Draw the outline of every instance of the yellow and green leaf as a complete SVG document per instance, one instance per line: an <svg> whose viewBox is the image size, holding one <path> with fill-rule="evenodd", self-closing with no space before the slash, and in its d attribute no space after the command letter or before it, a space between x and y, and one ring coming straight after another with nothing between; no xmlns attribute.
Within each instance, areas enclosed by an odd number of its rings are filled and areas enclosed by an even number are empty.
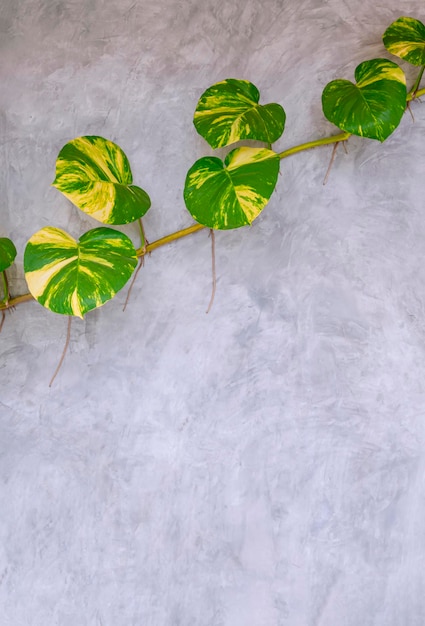
<svg viewBox="0 0 425 626"><path fill-rule="evenodd" d="M210 228L217 229L231 229L250 224L260 213L267 203L275 187L279 171L280 158L273 150L243 147L231 151L227 156L224 162L215 157L205 157L198 160L188 172L185 183L184 196L186 207L196 221Z"/></svg>
<svg viewBox="0 0 425 626"><path fill-rule="evenodd" d="M283 133L286 118L284 110L279 104L274 103L263 105L259 104L260 95L258 89L249 81L234 79L228 79L215 84L206 90L199 99L194 116L194 124L198 132L209 144L214 149L226 146L241 140L257 140L270 144L276 141Z"/></svg>
<svg viewBox="0 0 425 626"><path fill-rule="evenodd" d="M56 175L53 185L67 197L70 201L87 214L104 224L125 224L133 222L143 216L150 207L150 198L144 190L132 184L132 175L129 162L125 154L117 144L98 136L83 136L69 142L61 149L56 162Z"/></svg>
<svg viewBox="0 0 425 626"><path fill-rule="evenodd" d="M388 27L383 36L383 41L386 48L390 53L416 66L420 66L425 65L425 25L419 20L409 17L400 17Z"/></svg>
<svg viewBox="0 0 425 626"><path fill-rule="evenodd" d="M15 246L12 241L8 238L2 237L4 238L0 238L0 272L4 271L12 265L16 256L17 252Z"/></svg>
<svg viewBox="0 0 425 626"><path fill-rule="evenodd" d="M355 73L356 85L347 80L340 79L330 82L325 88L322 95L322 104L325 117L339 128L352 134L378 140L382 142L396 129L404 113L406 106L406 81L404 73L397 64L385 59L375 59L361 63L356 69Z"/></svg>
<svg viewBox="0 0 425 626"><path fill-rule="evenodd" d="M24 253L24 271L30 292L37 301L50 310L57 313L82 317L89 311L102 305L113 297L126 283L131 276L137 264L136 251L130 239L121 232L105 227L100 227L86 232L78 242L64 231L53 227L46 227L34 234L29 240Z"/></svg>

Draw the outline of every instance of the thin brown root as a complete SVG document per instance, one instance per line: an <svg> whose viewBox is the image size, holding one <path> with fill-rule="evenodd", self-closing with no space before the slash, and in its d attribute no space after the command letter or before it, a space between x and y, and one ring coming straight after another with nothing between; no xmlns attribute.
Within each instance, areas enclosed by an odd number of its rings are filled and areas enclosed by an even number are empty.
<svg viewBox="0 0 425 626"><path fill-rule="evenodd" d="M57 367L49 384L49 387L52 387L52 385L62 365L67 351L69 346L71 328L72 316L69 316L68 319L67 332L65 345L59 362Z"/></svg>
<svg viewBox="0 0 425 626"><path fill-rule="evenodd" d="M410 102L408 102L406 107L410 114L412 119L412 122L415 123L415 119L411 106L410 107Z"/></svg>
<svg viewBox="0 0 425 626"><path fill-rule="evenodd" d="M334 145L330 161L323 181L323 185L326 185L330 174L331 169L335 159L337 148L340 142L336 142Z"/></svg>
<svg viewBox="0 0 425 626"><path fill-rule="evenodd" d="M345 141L343 141L342 144L346 155L348 155L347 142Z"/></svg>
<svg viewBox="0 0 425 626"><path fill-rule="evenodd" d="M212 307L214 301L216 290L216 270L215 247L215 234L213 229L210 229L211 242L212 264L212 290L211 297L206 313L207 314L209 313Z"/></svg>
<svg viewBox="0 0 425 626"><path fill-rule="evenodd" d="M123 308L123 312L125 311L128 304L134 283L141 268L144 264L144 257L143 255L140 259L138 266L134 274L129 288Z"/></svg>
<svg viewBox="0 0 425 626"><path fill-rule="evenodd" d="M4 324L5 318L5 312L3 309L1 312L0 333L1 332Z"/></svg>

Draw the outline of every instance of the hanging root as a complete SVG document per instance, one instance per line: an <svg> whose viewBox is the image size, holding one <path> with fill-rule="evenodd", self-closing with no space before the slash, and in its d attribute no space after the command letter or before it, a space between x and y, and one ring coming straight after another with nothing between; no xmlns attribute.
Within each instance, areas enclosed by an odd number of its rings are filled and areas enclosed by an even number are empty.
<svg viewBox="0 0 425 626"><path fill-rule="evenodd" d="M5 318L5 312L3 309L1 312L0 330L1 333L4 324Z"/></svg>
<svg viewBox="0 0 425 626"><path fill-rule="evenodd" d="M52 387L52 385L62 365L67 351L69 346L70 338L71 326L72 316L69 316L68 318L67 333L65 345L58 365L49 384L49 387Z"/></svg>
<svg viewBox="0 0 425 626"><path fill-rule="evenodd" d="M213 229L210 229L211 242L212 262L212 290L211 297L206 313L208 314L212 307L214 300L216 289L216 271L215 248L215 234Z"/></svg>
<svg viewBox="0 0 425 626"><path fill-rule="evenodd" d="M328 180L331 169L335 159L337 148L340 142L336 142L334 145L330 161L323 181L323 185L327 185L326 184Z"/></svg>
<svg viewBox="0 0 425 626"><path fill-rule="evenodd" d="M122 310L125 311L128 304L134 283L141 268L144 264L144 256L141 256L139 262L138 266L134 274L128 291L124 305Z"/></svg>

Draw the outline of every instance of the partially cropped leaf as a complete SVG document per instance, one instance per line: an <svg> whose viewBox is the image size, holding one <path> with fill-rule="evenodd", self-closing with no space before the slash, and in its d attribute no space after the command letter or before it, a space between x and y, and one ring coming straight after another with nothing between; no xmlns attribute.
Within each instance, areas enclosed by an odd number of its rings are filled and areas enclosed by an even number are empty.
<svg viewBox="0 0 425 626"><path fill-rule="evenodd" d="M27 244L24 255L24 267L26 279L31 293L38 302L53 312L81 317L89 311L102 305L113 297L127 282L137 264L136 251L130 239L122 233L106 227L100 227L86 232L78 242L62 230L52 227L46 227L34 234Z"/></svg>
<svg viewBox="0 0 425 626"><path fill-rule="evenodd" d="M16 256L17 252L15 247L12 241L8 238L0 238L0 272L5 270L12 265Z"/></svg>
<svg viewBox="0 0 425 626"><path fill-rule="evenodd" d="M118 145L101 137L95 136L83 136L75 139L66 144L61 150L56 161L56 175L53 185L59 190L73 203L83 211L95 219L106 224L125 224L135 221L146 213L150 206L150 198L144 190L132 184L132 174L127 157Z"/></svg>
<svg viewBox="0 0 425 626"><path fill-rule="evenodd" d="M247 139L265 142L270 144L277 140L283 132L286 118L284 110L280 105L275 103L263 105L259 104L259 91L253 84L245 80L227 79L212 86L203 93L197 105L194 116L194 124L198 132L209 144L214 149L229 145L238 141Z"/></svg>
<svg viewBox="0 0 425 626"><path fill-rule="evenodd" d="M400 17L388 27L383 36L383 41L385 46L388 51L398 57L403 59L416 66L425 65L425 25L419 20L409 17Z"/></svg>
<svg viewBox="0 0 425 626"><path fill-rule="evenodd" d="M356 68L355 73L356 84L340 79L330 82L325 88L322 95L323 112L327 119L343 130L352 134L377 140L384 141L397 127L402 117L406 107L406 81L404 73L397 64L385 59L374 59L362 63Z"/></svg>
<svg viewBox="0 0 425 626"><path fill-rule="evenodd" d="M231 151L227 156L224 162L215 157L205 157L198 160L187 173L184 194L185 203L192 216L197 222L214 229L233 229L249 224L257 217L267 203L275 187L279 171L280 160L278 155L272 150L242 147Z"/></svg>

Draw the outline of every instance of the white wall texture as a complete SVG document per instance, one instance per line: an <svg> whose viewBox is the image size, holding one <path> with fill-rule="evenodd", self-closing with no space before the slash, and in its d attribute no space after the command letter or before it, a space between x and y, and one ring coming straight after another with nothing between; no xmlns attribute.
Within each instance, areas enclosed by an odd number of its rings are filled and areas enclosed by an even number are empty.
<svg viewBox="0 0 425 626"><path fill-rule="evenodd" d="M327 186L322 185L332 146L282 160L281 176L273 199L250 228L216 234L218 289L212 312L205 314L211 291L211 244L206 231L154 252L139 275L127 312L122 312L125 290L102 308L73 323L69 354L52 388L47 387L65 342L66 320L31 301L8 315L0 339L0 625L11 626L424 626L425 622L425 258L425 107L416 101L394 134L383 144L351 137L347 154L340 148ZM287 128L276 150L337 132L322 116L320 96L327 81L352 77L358 62L387 56L380 39L387 26L402 14L425 20L422 1L324 0L2 0L0 7L0 236L12 237L20 251L11 279L14 295L26 291L21 263L26 240L41 226L56 225L77 237L95 224L52 187L56 156L63 144L79 135L98 134L117 142L129 156L136 182L150 193L153 206L144 221L149 241L192 224L181 197L186 172L195 160L212 152L191 125L199 94L214 82L231 77L248 79L260 88L263 102L280 102L287 112ZM411 85L416 70L402 63ZM124 229L138 243L135 225Z"/></svg>

